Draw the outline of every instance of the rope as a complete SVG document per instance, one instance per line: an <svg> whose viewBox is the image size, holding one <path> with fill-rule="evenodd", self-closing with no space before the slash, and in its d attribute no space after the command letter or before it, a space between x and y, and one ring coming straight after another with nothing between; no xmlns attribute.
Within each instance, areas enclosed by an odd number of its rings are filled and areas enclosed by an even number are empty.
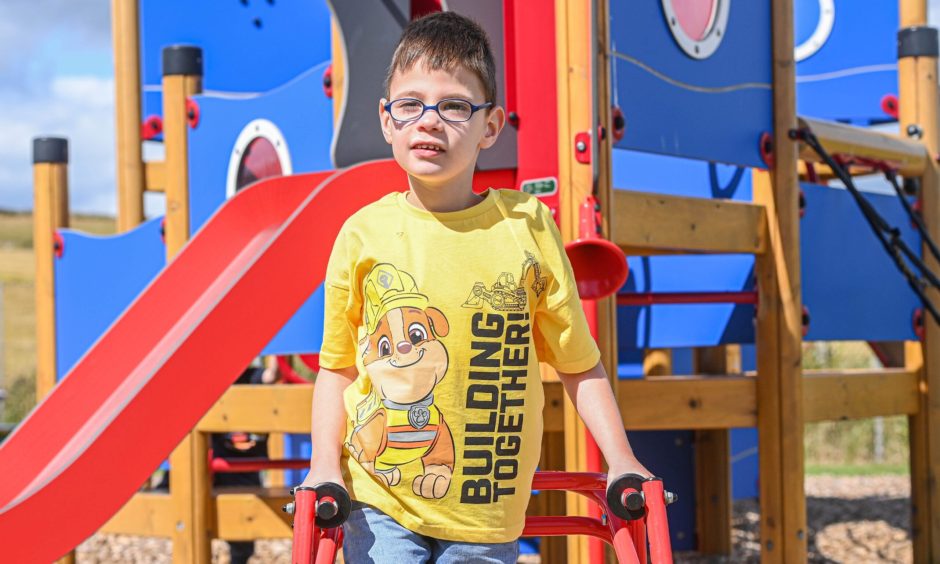
<svg viewBox="0 0 940 564"><path fill-rule="evenodd" d="M790 131L791 138L802 141L812 149L837 175L857 203L864 217L880 242L921 302L937 323L940 324L940 312L928 298L925 293L928 283L940 291L940 279L934 274L901 237L900 229L890 225L856 187L852 178L840 160L832 156L827 152L813 132L808 129ZM893 171L885 169L886 176L891 175L889 179L894 178L892 183L904 202L905 208L914 220L922 237L940 262L940 253L924 229L922 221L913 211L897 185ZM907 258L923 276L916 275L903 257Z"/></svg>

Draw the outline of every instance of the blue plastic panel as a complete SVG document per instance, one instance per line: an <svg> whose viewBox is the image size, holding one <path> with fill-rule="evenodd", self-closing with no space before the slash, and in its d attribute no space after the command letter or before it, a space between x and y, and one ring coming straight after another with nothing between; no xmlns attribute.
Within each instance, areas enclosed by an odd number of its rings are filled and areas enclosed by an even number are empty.
<svg viewBox="0 0 940 564"><path fill-rule="evenodd" d="M897 93L897 35L899 12L898 2L881 0L833 0L834 18L830 34L818 51L797 64L797 107L800 115L868 124L892 119L881 108L881 100L885 95ZM821 0L795 0L795 41L798 46L808 41L819 24Z"/></svg>
<svg viewBox="0 0 940 564"><path fill-rule="evenodd" d="M619 149L613 149L612 157L613 186L618 189L684 196L707 198L720 198L748 202L752 200L752 175L750 169L704 161L673 157Z"/></svg>
<svg viewBox="0 0 940 564"><path fill-rule="evenodd" d="M331 57L330 13L325 0L312 0L303 2L218 0L210 2L195 2L188 0L141 0L140 21L142 79L144 86L143 115L162 115L161 98L161 53L164 46L179 44L197 45L203 48L205 68L204 87L207 91L238 92L264 92L285 83Z"/></svg>
<svg viewBox="0 0 940 564"><path fill-rule="evenodd" d="M61 230L64 251L61 258L55 259L55 299L57 378L64 376L71 368L110 326L165 265L166 249L160 234L162 218L155 218L129 232L111 237L97 237L69 230Z"/></svg>
<svg viewBox="0 0 940 564"><path fill-rule="evenodd" d="M749 341L753 339L752 306L716 305L670 305L647 307L618 307L618 317L621 353L627 348L708 346L723 343ZM701 198L720 198L741 201L752 201L752 174L750 169L695 160L615 149L612 158L613 180L615 188ZM734 255L700 255L688 256L629 257L630 275L621 292L719 291L736 291L752 289L753 257Z"/></svg>
<svg viewBox="0 0 940 564"><path fill-rule="evenodd" d="M257 119L267 120L275 125L283 136L289 154L293 173L329 170L333 168L330 159L330 146L333 126L332 101L324 95L320 78L328 63L322 63L302 77L261 95L238 97L203 95L194 97L200 108L200 120L197 128L189 130L190 221L194 231L199 229L226 200L226 186L230 162L241 158L235 152L237 139L244 128ZM323 290L318 290L301 308L263 351L267 354L279 354L318 351L322 341ZM283 271L271 274L277 276L289 275L289 265L284 265ZM311 241L312 245L332 245L332 241Z"/></svg>
<svg viewBox="0 0 940 564"><path fill-rule="evenodd" d="M913 310L921 305L889 256L878 241L847 190L807 184L801 184L807 203L805 216L801 222L801 244L803 279L803 303L809 309L811 320L807 340L914 340L912 321ZM920 240L895 195L864 194L890 224L900 229L903 239L919 254Z"/></svg>
<svg viewBox="0 0 940 564"><path fill-rule="evenodd" d="M772 131L772 88L770 3L765 1L732 2L724 39L714 54L705 60L692 59L677 46L669 30L659 1L642 1L616 0L610 4L610 29L612 56L612 103L622 109L626 122L626 134L616 147L751 166L763 166L759 152L759 141L762 133Z"/></svg>
<svg viewBox="0 0 940 564"><path fill-rule="evenodd" d="M226 200L226 184L230 162L240 158L234 154L237 137L247 125L258 118L268 120L279 129L286 143L294 173L328 170L333 168L330 159L330 145L332 137L332 101L324 95L320 78L328 63L322 62L300 78L263 94L244 97L234 97L205 94L193 97L201 110L198 127L189 129L190 223L194 233Z"/></svg>

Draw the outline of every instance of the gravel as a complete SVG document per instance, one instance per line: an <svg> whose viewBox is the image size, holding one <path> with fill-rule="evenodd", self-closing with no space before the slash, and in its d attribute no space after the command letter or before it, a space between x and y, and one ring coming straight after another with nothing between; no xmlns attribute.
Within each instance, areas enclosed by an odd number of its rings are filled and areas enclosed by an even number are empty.
<svg viewBox="0 0 940 564"><path fill-rule="evenodd" d="M907 476L876 476L854 477L811 476L806 479L809 561L813 563L909 563L913 561L910 535L910 484ZM77 562L81 564L102 563L167 564L171 563L171 543L166 539L97 534L77 548ZM754 500L745 500L734 503L733 525L734 553L729 557L708 557L691 553L678 553L675 562L689 564L726 564L759 561L759 504ZM256 541L256 552L250 563L288 564L290 560L290 544L287 540ZM216 540L213 544L213 564L226 564L230 562L227 543ZM528 557L525 562L538 562L537 558Z"/></svg>

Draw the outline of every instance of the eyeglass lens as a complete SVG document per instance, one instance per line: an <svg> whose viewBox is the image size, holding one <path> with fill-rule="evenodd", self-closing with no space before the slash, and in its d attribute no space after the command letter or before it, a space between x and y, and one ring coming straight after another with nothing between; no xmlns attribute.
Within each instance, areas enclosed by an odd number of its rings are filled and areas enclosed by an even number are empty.
<svg viewBox="0 0 940 564"><path fill-rule="evenodd" d="M466 121L472 116L472 108L469 102L461 100L442 100L438 105L438 113L444 120L451 121ZM417 100L404 99L395 101L391 105L391 115L394 119L402 121L414 120L419 118L424 114L425 105Z"/></svg>

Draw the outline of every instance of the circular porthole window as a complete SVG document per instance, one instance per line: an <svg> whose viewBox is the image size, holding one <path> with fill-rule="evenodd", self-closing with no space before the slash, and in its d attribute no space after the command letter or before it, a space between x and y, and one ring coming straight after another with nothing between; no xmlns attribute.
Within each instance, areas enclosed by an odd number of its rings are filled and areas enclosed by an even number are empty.
<svg viewBox="0 0 940 564"><path fill-rule="evenodd" d="M226 186L226 197L230 198L239 190L252 183L265 178L292 174L292 166L286 141L278 127L268 120L259 119L251 122L242 130L237 139L230 158Z"/></svg>
<svg viewBox="0 0 940 564"><path fill-rule="evenodd" d="M795 47L795 58L796 62L802 61L817 53L830 37L834 25L835 13L834 0L806 0L797 4L796 22L798 38L802 37L801 28L812 29L812 33ZM804 14L800 8L807 8L818 2L818 12L814 11ZM812 24L815 19L815 25Z"/></svg>
<svg viewBox="0 0 940 564"><path fill-rule="evenodd" d="M718 49L725 35L731 0L661 0L662 8L667 24L674 39L680 48L689 56L696 59L707 59Z"/></svg>

